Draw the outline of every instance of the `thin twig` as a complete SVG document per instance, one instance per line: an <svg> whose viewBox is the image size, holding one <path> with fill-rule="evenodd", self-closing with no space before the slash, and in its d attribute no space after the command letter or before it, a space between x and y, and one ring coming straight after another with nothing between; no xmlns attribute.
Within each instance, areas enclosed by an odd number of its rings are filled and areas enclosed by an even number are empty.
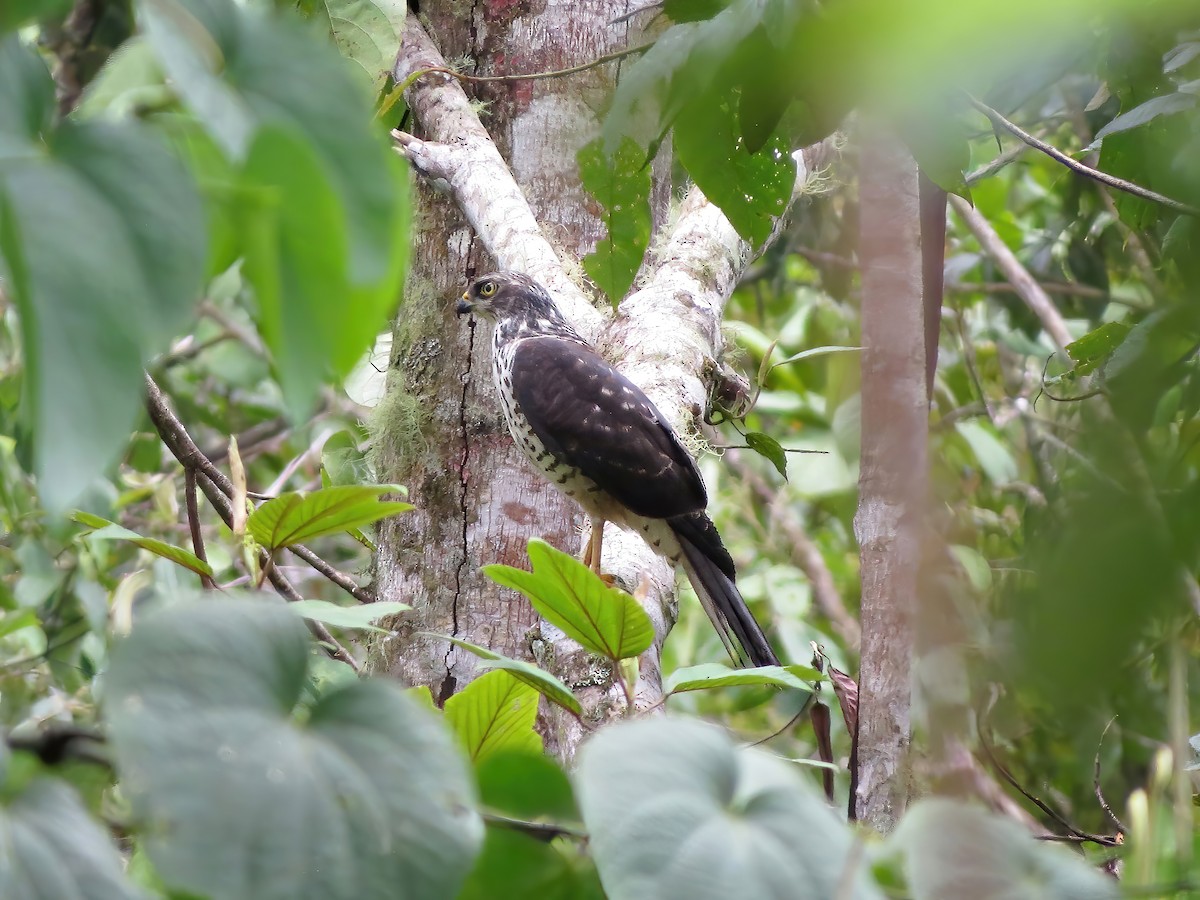
<svg viewBox="0 0 1200 900"><path fill-rule="evenodd" d="M1176 212L1195 217L1200 217L1200 209L1103 172L1073 158L1022 129L993 108L968 94L968 102L987 117L995 126L1007 131L1025 143L1045 154L1076 173L1145 200L1164 206Z"/></svg>
<svg viewBox="0 0 1200 900"><path fill-rule="evenodd" d="M848 649L858 651L861 639L861 629L859 623L848 611L842 600L834 579L820 550L794 515L792 504L787 501L785 494L772 488L754 469L735 458L728 457L727 461L731 469L769 509L771 522L778 527L791 545L793 561L807 577L812 588L814 601Z"/></svg>
<svg viewBox="0 0 1200 900"><path fill-rule="evenodd" d="M444 74L463 82L474 83L488 83L552 79L563 77L589 70L605 64L648 51L654 46L654 41L641 45L606 54L588 62L567 68L534 73L482 76L468 75L447 67L432 67L420 70L410 75L398 90L401 92L417 80L430 74Z"/></svg>
<svg viewBox="0 0 1200 900"><path fill-rule="evenodd" d="M198 473L197 482L225 523L231 526L233 519L233 509L229 499L234 493L234 484L202 454L180 421L170 409L163 394L150 376L146 373L147 406L153 423L163 441L183 466ZM332 657L344 662L358 672L360 666L350 653L337 641L323 624L306 618L306 624L317 639L324 644ZM269 579L278 593L291 601L303 599L289 582L273 565L267 569ZM260 562L269 567L270 558L264 549L260 555Z"/></svg>
<svg viewBox="0 0 1200 900"><path fill-rule="evenodd" d="M1121 842L1114 837L1088 833L1076 828L1054 809L1025 789L1007 769L998 760L983 734L983 711L977 715L978 726L977 731L980 747L997 773L1008 783L1042 811L1047 816L1062 827L1077 841L1094 843L1104 846L1118 846Z"/></svg>
<svg viewBox="0 0 1200 900"><path fill-rule="evenodd" d="M198 505L196 495L197 486L196 471L190 468L185 468L185 504L191 538L194 552L197 558L207 565L207 560L199 518ZM214 589L216 585L211 576L201 573L200 577L202 585L205 589Z"/></svg>
<svg viewBox="0 0 1200 900"><path fill-rule="evenodd" d="M947 199L958 216L975 236L985 253L993 260L1019 296L1037 317L1047 333L1061 351L1074 340L1061 314L1045 291L1021 263L983 215L961 197L951 194Z"/></svg>
<svg viewBox="0 0 1200 900"><path fill-rule="evenodd" d="M1101 750L1104 738L1118 716L1114 715L1109 721L1101 734L1094 760L1094 791L1101 808L1120 831L1127 832L1127 828L1111 808L1104 795L1101 784Z"/></svg>
<svg viewBox="0 0 1200 900"><path fill-rule="evenodd" d="M228 524L232 522L232 507L228 499L234 495L234 485L196 445L182 424L170 409L161 390L150 376L146 374L147 403L151 419L167 447L185 468L194 468L200 475L198 484L222 519ZM374 602L375 598L357 584L353 578L337 569L304 545L297 544L287 548L329 580L364 604Z"/></svg>

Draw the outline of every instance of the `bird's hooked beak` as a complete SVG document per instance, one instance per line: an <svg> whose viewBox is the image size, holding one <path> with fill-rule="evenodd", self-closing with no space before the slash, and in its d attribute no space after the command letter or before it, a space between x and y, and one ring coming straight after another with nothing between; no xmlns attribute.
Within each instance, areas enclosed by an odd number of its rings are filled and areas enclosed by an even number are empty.
<svg viewBox="0 0 1200 900"><path fill-rule="evenodd" d="M457 315L461 316L470 313L473 309L473 305L469 300L467 292L464 292L461 299L457 303L455 309Z"/></svg>

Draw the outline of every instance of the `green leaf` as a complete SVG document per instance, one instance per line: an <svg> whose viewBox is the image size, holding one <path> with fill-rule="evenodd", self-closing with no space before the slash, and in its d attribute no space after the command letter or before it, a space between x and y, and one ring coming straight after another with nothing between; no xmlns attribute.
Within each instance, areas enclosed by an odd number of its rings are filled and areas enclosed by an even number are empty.
<svg viewBox="0 0 1200 900"><path fill-rule="evenodd" d="M632 285L650 241L651 221L649 203L651 178L645 155L631 138L625 137L613 153L607 155L599 138L580 149L577 155L581 181L585 190L600 203L607 235L583 261L584 269L616 306Z"/></svg>
<svg viewBox="0 0 1200 900"><path fill-rule="evenodd" d="M748 447L768 459L774 466L783 478L787 480L787 463L786 452L777 440L761 432L747 432L745 436Z"/></svg>
<svg viewBox="0 0 1200 900"><path fill-rule="evenodd" d="M126 880L121 856L106 829L90 816L75 790L63 781L39 776L12 795L10 785L0 789L0 831L4 836L4 852L0 854L0 885L6 898L85 898L89 900L134 900L144 895ZM8 756L7 748L0 748L0 757ZM0 771L6 768L0 758Z"/></svg>
<svg viewBox="0 0 1200 900"><path fill-rule="evenodd" d="M34 437L34 466L42 501L54 512L63 509L116 458L126 443L141 405L142 367L186 321L203 277L206 241L201 203L191 178L154 133L138 123L66 122L51 129L52 80L34 53L12 38L0 43L0 255L9 277L8 291L18 307L26 366L22 414Z"/></svg>
<svg viewBox="0 0 1200 900"><path fill-rule="evenodd" d="M69 11L71 7L70 0L6 0L0 7L0 34L11 31L36 19L48 20Z"/></svg>
<svg viewBox="0 0 1200 900"><path fill-rule="evenodd" d="M294 417L304 416L324 379L348 373L395 306L407 264L409 219L408 172L372 123L371 97L345 61L306 26L286 15L268 16L225 0L143 0L141 10L146 32L167 75L228 156L242 168L237 189L243 205L235 219L247 276L257 293L263 334L276 364L287 404Z"/></svg>
<svg viewBox="0 0 1200 900"><path fill-rule="evenodd" d="M318 14L328 25L335 43L341 54L361 67L376 90L382 88L396 59L407 12L407 4L402 0L326 0L317 4Z"/></svg>
<svg viewBox="0 0 1200 900"><path fill-rule="evenodd" d="M410 605L395 601L382 601L351 606L342 606L328 601L305 599L286 604L288 609L304 618L341 628L387 633L386 629L375 627L371 624L380 619L410 610Z"/></svg>
<svg viewBox="0 0 1200 900"><path fill-rule="evenodd" d="M985 474L992 483L998 485L1010 483L1016 479L1019 473L1018 465L1009 448L994 435L986 426L974 421L960 421L955 424L955 429L967 442Z"/></svg>
<svg viewBox="0 0 1200 900"><path fill-rule="evenodd" d="M624 136L631 136L640 146L656 146L687 104L712 86L723 66L737 50L738 45L762 23L765 4L756 0L738 0L707 21L681 23L669 28L648 51L622 73L602 130L605 151L611 152L619 146Z"/></svg>
<svg viewBox="0 0 1200 900"><path fill-rule="evenodd" d="M1037 841L1017 823L981 809L947 799L938 798L921 800L907 812L888 844L902 852L910 890L915 897L1042 897L1057 900L1105 900L1122 896L1118 882L1097 870L1072 851L1050 843Z"/></svg>
<svg viewBox="0 0 1200 900"><path fill-rule="evenodd" d="M812 683L824 680L823 676L814 669L802 666L771 666L743 669L731 669L721 664L711 663L675 670L667 680L664 689L668 694L730 686L759 685L771 685L812 693Z"/></svg>
<svg viewBox="0 0 1200 900"><path fill-rule="evenodd" d="M77 510L72 516L74 520L96 530L90 533L88 537L101 540L124 540L156 555L169 560L196 573L211 577L213 573L211 566L186 549L151 538L145 537L108 520Z"/></svg>
<svg viewBox="0 0 1200 900"><path fill-rule="evenodd" d="M883 897L869 882L854 848L855 836L789 764L755 750L739 750L722 730L696 721L664 718L616 724L601 731L582 748L574 782L598 869L609 900L723 900L730 897L752 897L758 900L794 900L797 896L863 898ZM857 877L847 878L847 870L859 870Z"/></svg>
<svg viewBox="0 0 1200 900"><path fill-rule="evenodd" d="M389 681L356 681L327 691L298 722L292 715L306 687L310 641L301 620L281 605L254 598L208 597L178 602L138 619L130 636L113 649L106 681L105 706L123 791L142 830L141 839L163 881L173 889L237 900L453 896L470 866L482 836L466 761L437 718Z"/></svg>
<svg viewBox="0 0 1200 900"><path fill-rule="evenodd" d="M567 840L548 841L495 824L489 824L482 853L458 900L494 900L498 898L536 898L540 900L605 900L598 876L588 856L575 842ZM578 828L579 818L569 781L555 762L541 754L498 753L491 756L476 769L482 804L488 811L526 821L550 823Z"/></svg>
<svg viewBox="0 0 1200 900"><path fill-rule="evenodd" d="M166 106L173 101L173 96L151 47L143 35L135 35L124 42L109 58L94 79L87 85L74 113L76 117L86 119L102 117L117 119L135 116L145 109L155 109Z"/></svg>
<svg viewBox="0 0 1200 900"><path fill-rule="evenodd" d="M496 670L482 675L447 700L444 708L446 720L458 735L473 762L477 764L499 751L511 751L537 753L542 752L542 740L534 729L537 713L539 692L506 671Z"/></svg>
<svg viewBox="0 0 1200 900"><path fill-rule="evenodd" d="M682 110L675 124L674 144L679 160L708 199L718 206L743 238L755 245L762 244L771 234L775 220L785 212L796 182L796 169L790 148L779 135L774 135L754 154L747 153L743 138L734 132L735 97L727 90L719 89L694 99Z"/></svg>
<svg viewBox="0 0 1200 900"><path fill-rule="evenodd" d="M1197 97L1186 93L1174 93L1154 97L1117 116L1099 130L1090 149L1097 148L1106 136L1130 130L1146 124L1161 116L1165 116L1195 109L1200 101Z"/></svg>
<svg viewBox="0 0 1200 900"><path fill-rule="evenodd" d="M651 620L634 598L625 592L608 586L592 571L570 555L557 550L538 538L528 543L528 553L534 572L501 565L484 566L482 571L496 583L515 589L525 595L540 615L590 651L614 660L638 656L650 646L654 635Z"/></svg>
<svg viewBox="0 0 1200 900"><path fill-rule="evenodd" d="M412 504L399 501L381 500L381 495L389 493L407 493L400 485L357 485L327 488L307 493L289 492L265 502L250 515L247 524L248 532L261 545L272 550L304 542L323 535L352 530L383 518L413 509Z"/></svg>
<svg viewBox="0 0 1200 900"><path fill-rule="evenodd" d="M357 440L349 430L344 429L331 435L325 442L321 451L322 470L327 474L329 482L326 486L363 485L371 480L368 476L370 469L365 453L359 449Z"/></svg>
<svg viewBox="0 0 1200 900"><path fill-rule="evenodd" d="M664 0L663 9L667 16L677 23L701 20L711 18L723 10L729 4L729 0Z"/></svg>
<svg viewBox="0 0 1200 900"><path fill-rule="evenodd" d="M481 646L448 636L436 635L488 661L488 668L504 670L523 683L533 688L553 702L578 716L582 714L582 705L566 685L550 673L529 663L504 656Z"/></svg>
<svg viewBox="0 0 1200 900"><path fill-rule="evenodd" d="M1067 345L1065 349L1068 354L1076 363L1073 369L1073 374L1080 376L1088 374L1103 365L1112 354L1122 343L1131 330L1130 326L1120 322L1108 322L1093 330L1079 339Z"/></svg>

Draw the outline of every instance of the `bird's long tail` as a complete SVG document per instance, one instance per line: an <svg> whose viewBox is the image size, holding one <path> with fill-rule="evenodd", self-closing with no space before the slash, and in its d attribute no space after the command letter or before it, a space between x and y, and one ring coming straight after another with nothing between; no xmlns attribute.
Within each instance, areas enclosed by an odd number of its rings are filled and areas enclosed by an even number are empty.
<svg viewBox="0 0 1200 900"><path fill-rule="evenodd" d="M668 519L669 523L683 551L682 564L703 606L731 657L741 666L757 666L778 665L779 661L769 644L759 624L750 611L736 587L734 564L711 520L703 512Z"/></svg>

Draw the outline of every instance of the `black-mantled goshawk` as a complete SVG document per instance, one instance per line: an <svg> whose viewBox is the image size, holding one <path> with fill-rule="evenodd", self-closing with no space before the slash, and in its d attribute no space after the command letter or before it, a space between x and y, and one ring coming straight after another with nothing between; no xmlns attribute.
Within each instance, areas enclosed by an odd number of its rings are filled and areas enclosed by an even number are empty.
<svg viewBox="0 0 1200 900"><path fill-rule="evenodd" d="M505 271L476 278L457 306L460 315L471 311L494 321L493 372L508 427L518 446L541 473L582 507L592 520L592 539L584 559L599 573L601 538L604 520L639 533L656 551L683 567L730 655L742 665L778 665L778 660L735 585L735 566L706 510L707 496L698 468L672 428L643 392L601 357L566 321L545 289L528 276Z"/></svg>

